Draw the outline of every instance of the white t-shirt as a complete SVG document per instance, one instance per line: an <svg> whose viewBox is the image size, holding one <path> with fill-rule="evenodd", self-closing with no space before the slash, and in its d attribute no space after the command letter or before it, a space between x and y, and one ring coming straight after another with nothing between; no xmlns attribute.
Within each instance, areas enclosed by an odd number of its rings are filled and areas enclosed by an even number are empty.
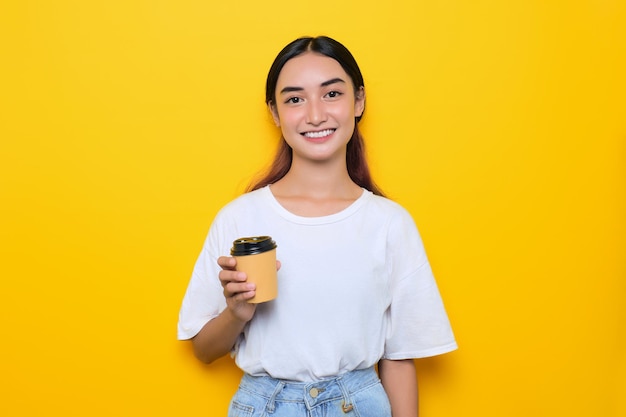
<svg viewBox="0 0 626 417"><path fill-rule="evenodd" d="M178 338L182 340L193 338L208 321L217 316L226 306L218 274L220 269L216 261L219 256L229 255L234 240L241 237L269 235L277 242L277 259L282 262L278 275L278 298L258 305L253 319L246 325L233 350L237 365L246 373L296 381L313 381L372 366L381 359L405 359L432 356L454 350L457 346L419 234L409 213L397 203L364 190L360 198L341 212L321 217L302 217L293 214L280 205L271 192L269 186L243 195L228 204L217 214L196 264L181 307L178 328Z"/></svg>

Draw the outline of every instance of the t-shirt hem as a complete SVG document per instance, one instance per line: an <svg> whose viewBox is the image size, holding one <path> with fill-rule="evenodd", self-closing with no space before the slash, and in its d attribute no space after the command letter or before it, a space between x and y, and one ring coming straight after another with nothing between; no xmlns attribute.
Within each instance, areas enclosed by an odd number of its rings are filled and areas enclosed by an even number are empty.
<svg viewBox="0 0 626 417"><path fill-rule="evenodd" d="M177 333L177 339L182 341L185 340L189 340L196 336L202 329L206 323L212 319L210 318L201 322L197 322L190 326L183 328L179 327Z"/></svg>
<svg viewBox="0 0 626 417"><path fill-rule="evenodd" d="M439 355L447 353L458 349L458 346L456 342L453 342L448 344L436 347L430 349L412 352L403 352L383 355L382 359L395 360L412 359L416 359L430 357Z"/></svg>

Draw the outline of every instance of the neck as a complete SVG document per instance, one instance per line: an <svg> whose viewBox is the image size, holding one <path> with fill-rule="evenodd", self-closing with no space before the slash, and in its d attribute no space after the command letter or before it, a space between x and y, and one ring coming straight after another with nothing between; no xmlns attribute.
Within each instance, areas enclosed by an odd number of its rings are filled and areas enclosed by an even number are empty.
<svg viewBox="0 0 626 417"><path fill-rule="evenodd" d="M360 187L353 182L348 173L345 158L342 160L328 161L322 162L294 160L288 173L274 185L274 188L282 194L306 196L317 198L343 198L360 193Z"/></svg>
<svg viewBox="0 0 626 417"><path fill-rule="evenodd" d="M308 217L318 217L337 213L349 206L361 196L363 192L361 188L350 179L345 162L341 164L320 163L316 164L302 163L294 163L288 173L282 179L271 185L271 189L274 196L283 207L296 215Z"/></svg>

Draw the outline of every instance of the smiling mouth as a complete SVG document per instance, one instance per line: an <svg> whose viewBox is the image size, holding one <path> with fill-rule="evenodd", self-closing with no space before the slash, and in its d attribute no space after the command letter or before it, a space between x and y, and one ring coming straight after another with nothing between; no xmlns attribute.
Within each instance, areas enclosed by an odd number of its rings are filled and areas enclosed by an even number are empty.
<svg viewBox="0 0 626 417"><path fill-rule="evenodd" d="M315 132L304 132L303 135L308 138L322 138L330 135L335 132L335 129L328 129L324 130Z"/></svg>

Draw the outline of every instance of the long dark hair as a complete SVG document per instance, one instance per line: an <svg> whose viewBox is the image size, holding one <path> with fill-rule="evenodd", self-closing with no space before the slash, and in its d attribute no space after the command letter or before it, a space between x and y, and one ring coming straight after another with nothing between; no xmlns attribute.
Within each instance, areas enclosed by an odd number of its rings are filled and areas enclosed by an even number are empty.
<svg viewBox="0 0 626 417"><path fill-rule="evenodd" d="M355 93L364 87L364 80L356 60L346 47L334 39L324 36L317 37L305 37L297 39L288 44L276 57L268 73L266 84L266 105L275 103L275 91L279 75L283 67L289 60L306 52L315 52L330 57L337 61L352 80ZM346 163L348 172L352 180L358 185L378 195L385 195L372 179L366 158L364 140L357 126L362 116L357 116L355 126L351 139L347 145ZM284 177L290 169L292 161L292 150L282 136L281 141L274 159L267 173L258 180L250 184L247 191L252 191L273 183Z"/></svg>

